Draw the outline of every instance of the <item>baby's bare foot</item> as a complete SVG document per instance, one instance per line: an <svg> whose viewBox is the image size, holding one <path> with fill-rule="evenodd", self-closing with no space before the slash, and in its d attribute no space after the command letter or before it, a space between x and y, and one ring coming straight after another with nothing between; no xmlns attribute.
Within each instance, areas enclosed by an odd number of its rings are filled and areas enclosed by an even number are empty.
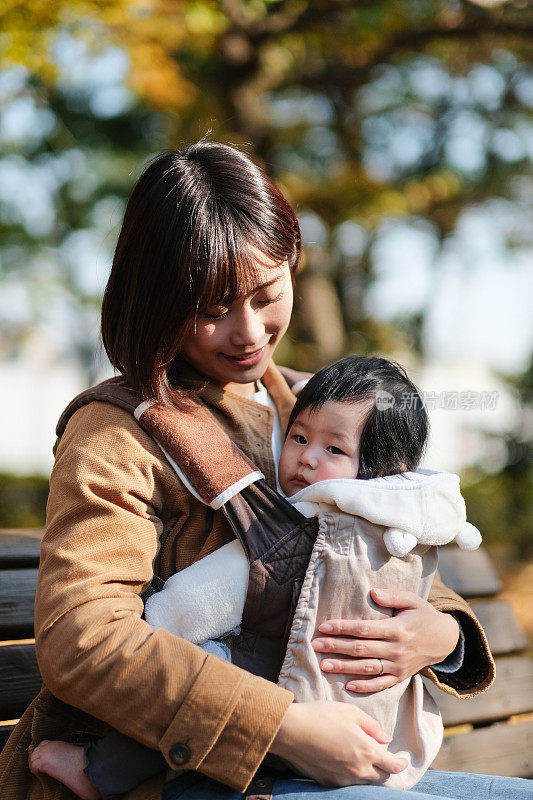
<svg viewBox="0 0 533 800"><path fill-rule="evenodd" d="M98 800L101 796L84 772L86 761L83 747L61 741L53 741L43 740L33 751L29 757L29 767L32 773L36 774L40 772L47 774L64 784L83 800Z"/></svg>

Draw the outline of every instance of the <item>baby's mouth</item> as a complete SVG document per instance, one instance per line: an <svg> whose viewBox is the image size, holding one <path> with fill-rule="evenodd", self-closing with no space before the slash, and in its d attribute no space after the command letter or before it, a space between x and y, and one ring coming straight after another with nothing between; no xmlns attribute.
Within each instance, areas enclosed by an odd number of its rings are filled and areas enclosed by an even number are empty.
<svg viewBox="0 0 533 800"><path fill-rule="evenodd" d="M293 477L292 482L301 484L302 486L306 486L310 485L308 481L300 474L298 474Z"/></svg>

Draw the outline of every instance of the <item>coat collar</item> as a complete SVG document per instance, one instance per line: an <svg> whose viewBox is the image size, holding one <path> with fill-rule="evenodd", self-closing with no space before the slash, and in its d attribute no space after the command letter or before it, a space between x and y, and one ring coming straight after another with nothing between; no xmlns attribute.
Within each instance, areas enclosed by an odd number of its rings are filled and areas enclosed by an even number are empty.
<svg viewBox="0 0 533 800"><path fill-rule="evenodd" d="M225 389L209 381L186 362L179 361L175 382L176 388L194 389L207 404L226 412L235 408L235 403L256 405L254 400ZM286 380L275 364L271 360L266 371L261 379L273 401L279 414L282 433L285 432L291 412L295 402L295 397Z"/></svg>

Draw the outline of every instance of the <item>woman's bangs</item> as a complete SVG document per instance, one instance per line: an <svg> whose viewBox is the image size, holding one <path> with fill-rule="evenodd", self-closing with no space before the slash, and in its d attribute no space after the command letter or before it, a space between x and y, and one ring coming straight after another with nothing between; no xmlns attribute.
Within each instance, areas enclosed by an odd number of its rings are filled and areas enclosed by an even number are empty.
<svg viewBox="0 0 533 800"><path fill-rule="evenodd" d="M272 255L240 237L228 238L223 247L211 247L211 253L204 251L205 261L198 273L204 277L198 304L198 312L202 312L211 307L231 305L237 298L251 294L257 285L262 271L265 267L274 268L285 260L282 256L278 261L278 254ZM262 252L270 259L276 258L276 265L261 258Z"/></svg>

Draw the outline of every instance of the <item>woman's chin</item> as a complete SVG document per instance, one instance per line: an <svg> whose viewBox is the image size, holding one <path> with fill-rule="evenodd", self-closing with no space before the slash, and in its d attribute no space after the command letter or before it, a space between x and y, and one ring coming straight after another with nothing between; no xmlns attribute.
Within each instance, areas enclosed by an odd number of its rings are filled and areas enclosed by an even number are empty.
<svg viewBox="0 0 533 800"><path fill-rule="evenodd" d="M253 384L262 378L270 362L271 357L271 353L265 351L262 358L255 364L248 366L235 366L231 369L224 370L226 381L225 379L224 384L237 384L243 386Z"/></svg>

